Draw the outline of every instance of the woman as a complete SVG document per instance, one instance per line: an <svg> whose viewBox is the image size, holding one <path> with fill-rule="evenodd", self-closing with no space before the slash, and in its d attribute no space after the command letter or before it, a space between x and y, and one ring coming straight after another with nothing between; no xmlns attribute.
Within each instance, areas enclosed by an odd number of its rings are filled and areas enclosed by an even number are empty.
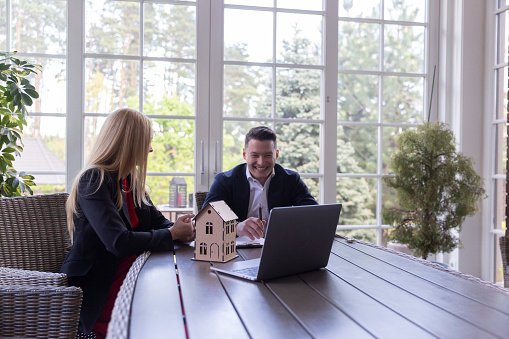
<svg viewBox="0 0 509 339"><path fill-rule="evenodd" d="M94 335L99 338L105 337L108 324L115 299L123 280L136 256L144 251L173 251L173 240L190 241L195 237L191 221L193 214L181 216L174 224L169 221L153 206L145 189L148 153L152 151L151 143L152 131L150 120L142 114L132 109L124 108L112 113L105 121L85 167L76 177L67 204L67 214L69 231L73 240L73 245L60 270L68 275L69 284L83 289L83 300L80 317L78 336L94 338Z"/></svg>

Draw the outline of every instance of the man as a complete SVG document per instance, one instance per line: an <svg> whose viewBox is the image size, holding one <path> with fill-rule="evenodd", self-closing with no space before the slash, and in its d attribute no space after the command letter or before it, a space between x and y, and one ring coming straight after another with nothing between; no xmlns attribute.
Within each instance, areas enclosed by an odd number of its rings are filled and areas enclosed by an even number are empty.
<svg viewBox="0 0 509 339"><path fill-rule="evenodd" d="M271 209L275 207L306 205L314 205L318 204L309 191L297 172L285 169L275 162L280 154L277 145L277 137L274 131L264 126L259 126L251 129L246 136L243 154L246 163L239 165L228 171L217 174L203 205L215 201L224 200L238 217L237 236L247 236L252 240L262 237L265 224Z"/></svg>

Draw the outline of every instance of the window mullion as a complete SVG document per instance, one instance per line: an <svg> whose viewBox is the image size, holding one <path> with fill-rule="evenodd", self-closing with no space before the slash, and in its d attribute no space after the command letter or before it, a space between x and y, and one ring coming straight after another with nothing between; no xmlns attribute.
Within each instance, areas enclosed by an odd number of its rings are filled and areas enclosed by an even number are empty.
<svg viewBox="0 0 509 339"><path fill-rule="evenodd" d="M67 16L68 29L67 50L67 112L66 155L66 191L70 191L74 178L83 166L84 152L84 120L83 116L84 108L84 59L83 55L84 51L84 41L85 1L68 1Z"/></svg>

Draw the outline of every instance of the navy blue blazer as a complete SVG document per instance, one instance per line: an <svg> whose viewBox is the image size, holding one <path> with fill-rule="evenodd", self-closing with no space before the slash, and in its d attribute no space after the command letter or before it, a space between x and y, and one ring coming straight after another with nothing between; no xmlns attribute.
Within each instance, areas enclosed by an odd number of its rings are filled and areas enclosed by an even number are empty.
<svg viewBox="0 0 509 339"><path fill-rule="evenodd" d="M243 221L247 219L248 208L250 195L250 186L246 174L246 168L247 164L243 163L228 171L217 174L204 202L204 206L210 202L224 200L237 216L239 221ZM275 176L271 179L267 196L267 201L269 210L275 207L280 207L306 205L314 205L318 204L309 191L297 172L285 169L277 163L274 168L275 172Z"/></svg>
<svg viewBox="0 0 509 339"><path fill-rule="evenodd" d="M128 255L139 254L147 250L156 252L173 250L173 242L171 234L167 229L173 225L152 205L144 205L135 209L140 225L134 230L132 229L124 194L122 191L123 206L122 211L117 210L115 204L119 182L110 174L105 172L103 183L98 187L100 175L98 169L91 169L84 174L79 182L78 191L79 216L74 216L75 229L73 239L73 245L61 268L61 272L67 274L69 285L81 287L83 291L83 299L80 317L79 329L87 334L92 330L100 314L105 303L116 272L123 258Z"/></svg>

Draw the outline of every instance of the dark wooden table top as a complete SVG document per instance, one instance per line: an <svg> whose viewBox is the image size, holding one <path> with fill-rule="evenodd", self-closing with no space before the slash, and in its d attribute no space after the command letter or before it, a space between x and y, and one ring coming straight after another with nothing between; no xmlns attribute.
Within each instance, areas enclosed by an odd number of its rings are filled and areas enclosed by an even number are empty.
<svg viewBox="0 0 509 339"><path fill-rule="evenodd" d="M139 275L134 292L129 334L132 339L182 338L290 338L509 338L509 294L489 284L427 265L415 260L356 241L352 243L338 237L334 242L328 266L324 269L262 282L252 282L211 271L209 262L193 261L193 247L185 244L177 247L174 253L152 253ZM238 249L239 261L259 257L262 249Z"/></svg>

